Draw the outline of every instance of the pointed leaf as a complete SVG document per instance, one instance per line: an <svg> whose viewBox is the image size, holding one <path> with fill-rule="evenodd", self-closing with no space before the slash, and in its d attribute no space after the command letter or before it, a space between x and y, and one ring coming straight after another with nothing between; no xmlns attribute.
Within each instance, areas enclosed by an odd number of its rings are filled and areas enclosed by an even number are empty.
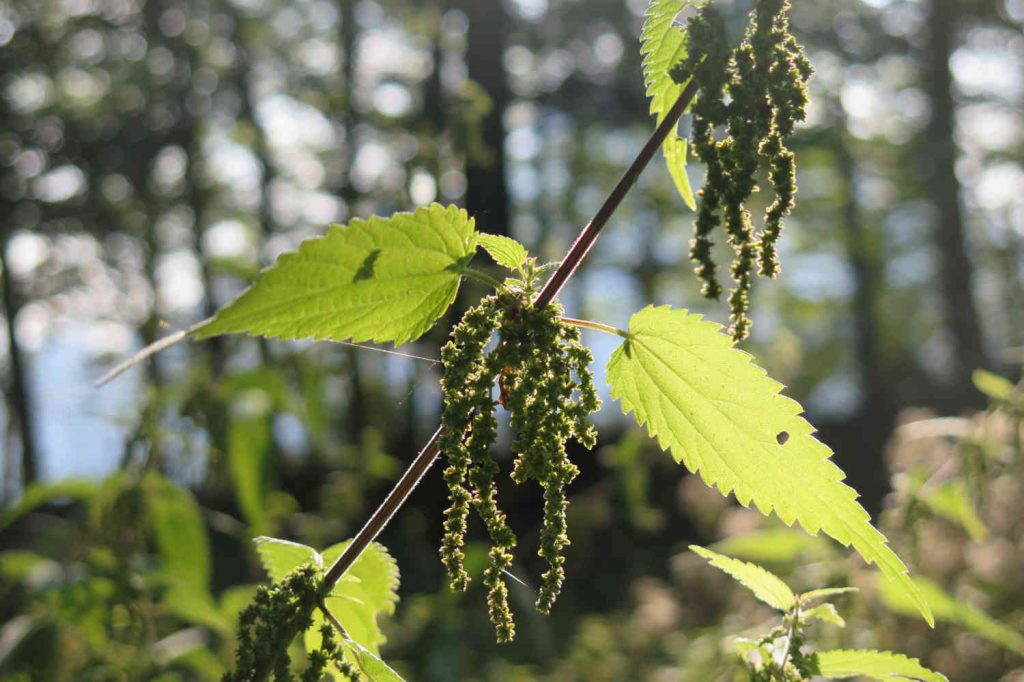
<svg viewBox="0 0 1024 682"><path fill-rule="evenodd" d="M156 472L148 472L142 482L156 545L164 573L184 589L208 594L211 571L211 561L206 527L198 504L190 491L175 484Z"/></svg>
<svg viewBox="0 0 1024 682"><path fill-rule="evenodd" d="M364 550L345 574L345 578L352 576L357 580L343 580L339 582L325 602L331 612L343 626L351 639L378 655L380 645L386 641L378 622L378 616L393 614L398 597L399 573L397 565L385 548L377 543L373 543ZM307 650L311 651L319 647L321 639L319 629L321 621L315 619L313 627L307 630L304 637ZM327 549L322 553L323 567L328 567L338 558L351 541L345 541Z"/></svg>
<svg viewBox="0 0 1024 682"><path fill-rule="evenodd" d="M361 671L366 675L370 682L404 682L404 679L399 675L370 650L356 642L350 642L349 645L355 650L358 663Z"/></svg>
<svg viewBox="0 0 1024 682"><path fill-rule="evenodd" d="M923 682L948 682L946 676L923 667L918 660L901 654L881 651L853 650L837 650L816 653L818 673L825 678L838 679L859 676L863 676L884 682L891 682L897 680L919 680Z"/></svg>
<svg viewBox="0 0 1024 682"><path fill-rule="evenodd" d="M845 627L845 621L838 612L834 605L826 602L805 611L802 614L805 621L814 620L818 620L836 625L840 627Z"/></svg>
<svg viewBox="0 0 1024 682"><path fill-rule="evenodd" d="M64 499L78 501L85 501L92 497L97 489L97 484L92 480L71 478L51 483L36 483L27 487L19 500L13 505L0 511L0 530L25 514L42 505L58 500Z"/></svg>
<svg viewBox="0 0 1024 682"><path fill-rule="evenodd" d="M280 582L293 570L309 562L319 569L323 567L323 562L319 553L311 547L299 543L272 537L261 536L254 539L261 562L264 568L273 582Z"/></svg>
<svg viewBox="0 0 1024 682"><path fill-rule="evenodd" d="M1013 384L1005 378L989 371L978 369L973 372L972 379L975 387L989 398L996 401L1009 401L1012 397L1015 389Z"/></svg>
<svg viewBox="0 0 1024 682"><path fill-rule="evenodd" d="M525 264L528 257L528 251L521 243L509 237L484 233L478 233L478 245L483 247L496 263L511 270L517 270Z"/></svg>
<svg viewBox="0 0 1024 682"><path fill-rule="evenodd" d="M199 339L232 332L292 339L303 338L404 343L425 333L454 301L463 268L475 252L476 238L473 220L461 209L434 204L411 213L398 213L388 218L372 217L367 221L355 219L347 226L333 226L325 236L307 240L294 252L284 254L239 298L194 332Z"/></svg>
<svg viewBox="0 0 1024 682"><path fill-rule="evenodd" d="M856 500L856 492L842 482L845 474L830 460L831 450L813 437L814 429L802 416L801 405L779 393L783 386L773 380L712 323L698 316L666 306L645 308L630 319L629 338L612 354L607 373L613 398L619 399L625 412L631 412L672 456L724 494L733 493L744 507L752 503L765 515L775 512L788 526L797 521L811 535L821 530L846 546L852 546L868 563L873 563L906 590L927 622L933 622L930 610L909 578L905 566L887 544L886 538L871 525L869 516Z"/></svg>
<svg viewBox="0 0 1024 682"><path fill-rule="evenodd" d="M800 601L805 604L818 599L855 592L857 592L859 588L851 587L835 587L831 588L824 588L812 590L799 594Z"/></svg>
<svg viewBox="0 0 1024 682"><path fill-rule="evenodd" d="M269 458L272 441L271 426L272 399L267 392L257 389L247 389L232 399L227 437L227 461L232 485L238 505L253 532L258 534L268 532L267 507L267 498L269 487Z"/></svg>
<svg viewBox="0 0 1024 682"><path fill-rule="evenodd" d="M650 113L655 115L659 125L681 94L685 86L675 82L670 74L671 69L687 56L687 38L685 30L674 21L683 8L691 4L691 0L652 0L646 12L641 37L642 64L647 95L650 99ZM686 172L686 141L675 134L669 134L662 148L665 159L677 189L688 207L695 209L696 203Z"/></svg>
<svg viewBox="0 0 1024 682"><path fill-rule="evenodd" d="M690 549L707 560L711 565L725 572L751 591L759 599L770 606L784 612L790 610L795 604L795 596L788 586L779 578L762 567L725 556L699 546L691 545Z"/></svg>
<svg viewBox="0 0 1024 682"><path fill-rule="evenodd" d="M947 482L922 495L923 500L928 508L935 514L963 527L973 541L982 541L988 536L988 530L975 509L963 481L956 480Z"/></svg>
<svg viewBox="0 0 1024 682"><path fill-rule="evenodd" d="M959 625L968 629L982 637L1019 655L1024 656L1024 636L1016 630L1001 623L982 611L950 595L937 584L924 578L916 577L912 580L931 607L937 621ZM884 604L894 612L906 615L914 615L914 606L902 591L883 580L880 584L880 596Z"/></svg>

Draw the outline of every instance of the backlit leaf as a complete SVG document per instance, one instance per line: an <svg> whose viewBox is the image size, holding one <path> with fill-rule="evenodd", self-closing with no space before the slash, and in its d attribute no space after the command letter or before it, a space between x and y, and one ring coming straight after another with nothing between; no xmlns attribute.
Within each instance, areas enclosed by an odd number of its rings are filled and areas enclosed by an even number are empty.
<svg viewBox="0 0 1024 682"><path fill-rule="evenodd" d="M921 498L929 509L935 514L962 526L967 532L973 541L982 541L988 536L988 530L975 509L963 481L957 480L946 482L926 492L921 492Z"/></svg>
<svg viewBox="0 0 1024 682"><path fill-rule="evenodd" d="M476 251L474 224L464 210L434 204L411 213L397 213L388 218L353 219L348 226L333 226L325 236L304 241L297 251L283 254L272 267L264 271L250 289L194 332L198 339L232 332L289 339L303 338L404 343L425 333L454 301L463 268Z"/></svg>
<svg viewBox="0 0 1024 682"><path fill-rule="evenodd" d="M358 642L354 642L350 645L356 650L356 656L360 670L368 677L370 682L404 682L404 679L379 658L373 652L362 646Z"/></svg>
<svg viewBox="0 0 1024 682"><path fill-rule="evenodd" d="M856 587L830 587L811 590L800 594L799 598L802 603L806 603L820 599L859 591Z"/></svg>
<svg viewBox="0 0 1024 682"><path fill-rule="evenodd" d="M641 35L642 64L647 96L650 100L650 113L655 115L659 125L681 94L685 85L674 82L670 74L671 69L687 56L687 37L684 28L675 23L676 17L683 8L690 4L692 0L652 0L646 12ZM696 204L686 171L687 155L687 142L676 133L672 133L666 139L662 148L666 162L680 196L691 209L696 209Z"/></svg>
<svg viewBox="0 0 1024 682"><path fill-rule="evenodd" d="M728 574L749 590L759 599L770 606L784 612L790 610L795 604L795 596L788 586L779 578L762 567L725 556L695 545L691 545L690 549L707 560L712 565Z"/></svg>
<svg viewBox="0 0 1024 682"><path fill-rule="evenodd" d="M630 318L629 337L612 355L607 374L613 396L677 460L725 494L733 493L743 506L754 504L762 514L776 513L788 526L797 521L811 535L822 531L846 546L852 546L867 562L875 564L906 591L926 620L933 623L931 612L907 574L906 567L888 546L885 537L871 525L870 517L857 501L855 491L843 483L844 473L830 460L831 450L813 437L814 429L802 416L803 407L780 393L782 385L773 380L712 323L696 315L666 307L647 307Z"/></svg>
<svg viewBox="0 0 1024 682"><path fill-rule="evenodd" d="M303 544L281 539L262 536L254 539L261 562L264 568L273 582L280 582L294 569L308 563L312 564L319 569L323 567L323 562L319 553L313 548Z"/></svg>
<svg viewBox="0 0 1024 682"><path fill-rule="evenodd" d="M360 555L339 581L325 601L326 606L344 628L353 641L378 656L380 646L385 640L378 623L378 616L393 614L398 599L399 571L396 563L384 547L377 543L371 543ZM257 549L264 567L274 582L280 581L295 568L307 563L313 564L321 573L327 570L351 542L347 541L332 546L321 553L306 545L276 538L261 537L256 539ZM316 610L313 624L304 634L304 642L309 652L318 649L321 642L320 628L326 620Z"/></svg>
<svg viewBox="0 0 1024 682"><path fill-rule="evenodd" d="M992 400L1002 401L1006 401L1010 400L1014 392L1014 385L1008 380L1001 376L985 370L979 369L974 371L972 376L973 382L976 388Z"/></svg>
<svg viewBox="0 0 1024 682"><path fill-rule="evenodd" d="M832 624L841 627L845 627L845 621L838 612L835 606L830 603L824 603L803 612L803 618L808 621L813 620L818 620Z"/></svg>
<svg viewBox="0 0 1024 682"><path fill-rule="evenodd" d="M398 597L399 575L397 564L382 545L374 543L363 551L346 574L358 578L358 582L340 582L326 601L329 609L344 626L355 641L379 655L378 647L386 641L379 627L378 616L393 614ZM329 567L341 554L348 545L348 541L327 548L322 554L325 567Z"/></svg>
<svg viewBox="0 0 1024 682"><path fill-rule="evenodd" d="M836 650L816 653L818 674L829 679L838 679L861 676L884 682L893 682L899 680L919 680L923 682L949 682L945 676L922 666L918 660L901 654L882 651L854 650Z"/></svg>
<svg viewBox="0 0 1024 682"><path fill-rule="evenodd" d="M478 244L486 250L496 263L511 270L516 270L525 264L528 257L528 253L525 247L514 239L504 236L485 233L478 233Z"/></svg>

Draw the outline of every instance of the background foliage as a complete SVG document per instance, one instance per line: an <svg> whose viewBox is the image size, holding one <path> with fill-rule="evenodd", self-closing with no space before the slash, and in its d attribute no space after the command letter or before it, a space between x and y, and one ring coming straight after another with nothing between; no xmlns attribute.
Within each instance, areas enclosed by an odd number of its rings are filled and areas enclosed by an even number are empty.
<svg viewBox="0 0 1024 682"><path fill-rule="evenodd" d="M90 383L117 358L166 333L209 317L277 256L328 225L440 201L463 204L483 231L514 236L543 257L558 257L650 131L639 52L640 0L372 1L9 0L0 4L0 254L3 277L5 426L0 571L0 675L33 679L214 679L230 660L235 617L264 576L252 537L270 533L322 548L351 536L437 422L439 328L405 350L422 360L336 345L220 338L175 349L98 393ZM861 595L837 598L848 627L821 629L823 645L900 650L959 681L1021 677L1024 620L1021 396L1000 375L1018 379L1024 354L1023 6L1019 0L797 0L792 23L817 69L810 120L798 132L800 203L782 243L783 274L755 291L752 351L805 407L887 536L927 584L939 626L933 632L833 547L759 519L686 476L612 409L601 413L599 449L570 453L583 472L573 485L566 585L550 619L529 613L537 586L512 584L512 602L523 615L516 644L495 646L479 594L452 595L437 557L445 490L435 471L381 538L402 569L401 602L385 625L383 654L409 679L731 679L738 669L728 637L761 626L772 616L686 548L693 542L770 567L796 589L854 583ZM562 299L571 314L626 326L628 314L650 302L692 309L723 322L724 310L701 301L686 258L691 222L668 171L652 165ZM509 489L505 505L526 543L536 544L541 505L534 491ZM588 334L601 372L616 340ZM469 546L466 568L481 570L487 548ZM472 303L478 289L467 281L452 314ZM512 573L539 574L532 563Z"/></svg>

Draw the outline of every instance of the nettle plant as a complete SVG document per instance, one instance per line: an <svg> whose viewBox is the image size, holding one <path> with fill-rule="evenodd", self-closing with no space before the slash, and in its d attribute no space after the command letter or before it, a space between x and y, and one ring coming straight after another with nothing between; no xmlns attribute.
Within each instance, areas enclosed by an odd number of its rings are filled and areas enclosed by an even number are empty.
<svg viewBox="0 0 1024 682"><path fill-rule="evenodd" d="M586 418L600 406L579 327L605 331L623 338L606 368L612 396L671 456L720 492L812 534L823 532L879 568L886 580L931 624L932 613L900 560L872 522L796 403L735 343L749 334L749 292L755 275L774 277L779 269L775 247L795 195L795 161L785 142L805 113L811 67L789 29L787 0L755 0L748 14L684 0L652 0L642 32L644 79L658 128L560 263L542 265L513 239L478 232L466 211L437 204L385 218L354 219L280 257L246 292L212 318L152 345L110 375L184 338L236 334L275 338L404 344L427 332L453 303L463 277L475 278L494 290L463 316L442 351L443 423L355 538L322 552L280 539L257 538L259 554L272 580L241 615L236 670L227 680L294 679L287 650L301 633L308 659L300 678L400 679L378 656L383 637L376 619L394 610L399 572L384 548L372 542L435 461L443 456L450 499L440 551L454 590L465 590L470 581L462 550L470 511L481 517L492 543L483 579L488 589L487 605L500 642L515 635L506 582L518 540L499 504L500 468L491 453L499 409L509 410L515 456L511 477L516 484L536 482L544 491L543 527L537 553L546 563L536 605L545 614L553 607L564 578L567 488L579 471L565 453L570 437L591 448L597 436ZM705 295L716 299L721 293L711 241L720 226L732 252L729 332L683 309L649 306L631 316L627 330L565 316L557 297L639 175L660 148L683 201L698 211L690 254ZM753 679L801 679L810 674L940 677L899 656L875 653L806 655L800 647L801 626L811 617L833 617L827 606L806 607L832 591L794 596L782 582L760 570L700 551L785 614L782 628L748 645ZM774 198L758 228L746 204L765 169ZM688 146L705 165L705 183L695 198L685 169ZM470 266L480 247L506 274L499 278ZM677 135L678 120L690 111L692 141Z"/></svg>
<svg viewBox="0 0 1024 682"><path fill-rule="evenodd" d="M740 637L735 639L735 647L749 672L751 682L795 682L813 678L838 679L861 676L879 680L912 679L927 682L945 682L947 677L923 667L919 661L897 653L869 650L835 650L816 652L810 651L804 646L805 630L810 623L817 621L844 628L845 622L829 598L857 591L851 587L827 587L796 594L777 576L761 566L729 557L699 546L690 546L691 550L750 590L756 598L782 614L781 623L759 638Z"/></svg>

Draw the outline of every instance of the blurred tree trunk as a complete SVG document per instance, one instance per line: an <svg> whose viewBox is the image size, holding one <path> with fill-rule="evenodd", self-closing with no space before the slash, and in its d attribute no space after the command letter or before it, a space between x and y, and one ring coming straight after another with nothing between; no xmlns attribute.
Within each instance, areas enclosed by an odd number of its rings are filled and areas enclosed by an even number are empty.
<svg viewBox="0 0 1024 682"><path fill-rule="evenodd" d="M355 135L357 120L355 109L358 35L354 14L354 2L341 0L341 47L343 55L343 72L341 121L345 142L345 157L339 192L346 205L347 216L349 220L356 215L356 204L359 194L352 182L352 172L357 150ZM367 425L367 407L368 393L365 387L359 349L350 347L345 350L346 365L348 370L349 391L344 426L346 436L349 443L358 445L362 442L363 431Z"/></svg>
<svg viewBox="0 0 1024 682"><path fill-rule="evenodd" d="M497 234L509 235L509 197L506 182L504 144L505 139L504 114L511 98L503 57L511 20L502 2L481 2L477 0L451 0L450 4L466 13L469 23L465 58L468 70L468 77L482 88L490 99L492 106L482 122L482 139L488 158L467 158L467 171L466 210L475 217L478 229Z"/></svg>
<svg viewBox="0 0 1024 682"><path fill-rule="evenodd" d="M0 239L0 267L2 274L3 313L5 317L8 346L9 373L6 392L8 396L8 423L16 423L20 444L20 474L22 491L37 480L38 472L31 412L30 393L21 348L16 337L16 318L21 306L15 283L10 271L7 256L7 250L10 238L10 227L3 224ZM5 219L9 216L11 208L6 200L0 200L0 215ZM8 453L8 457L13 457L13 453Z"/></svg>
<svg viewBox="0 0 1024 682"><path fill-rule="evenodd" d="M972 388L971 375L975 368L990 366L985 352L979 318L972 294L972 265L968 257L961 199L961 187L955 171L957 148L955 137L955 103L952 91L952 76L949 64L954 47L955 34L961 18L957 0L930 0L929 9L930 39L925 68L925 88L931 104L932 117L928 129L923 161L926 174L926 189L938 212L936 238L940 256L940 286L946 321L954 343L951 371L951 393L948 397L947 409L957 409L976 403L977 392Z"/></svg>
<svg viewBox="0 0 1024 682"><path fill-rule="evenodd" d="M12 431L12 424L16 425L20 449L20 478L22 490L37 480L38 474L29 384L21 348L16 335L16 318L22 304L7 261L9 243L13 232L13 214L16 199L7 195L19 185L16 177L11 177L9 183L0 175L0 273L2 292L2 303L8 349L8 374L6 383L8 434ZM0 130L15 131L17 127L5 97L0 96ZM18 58L8 52L0 51L0 73L13 73ZM14 453L7 450L4 472L10 472L14 467ZM2 172L16 176L18 172L11 165ZM6 486L12 486L14 481L6 480ZM9 438L7 444L14 442Z"/></svg>
<svg viewBox="0 0 1024 682"><path fill-rule="evenodd" d="M20 478L22 489L36 481L38 474L31 406L30 391L21 348L16 335L16 318L21 306L21 301L7 261L9 241L13 235L13 214L17 195L11 196L18 184L17 171L13 166L7 166L0 177L0 279L8 349L8 374L6 383L8 435L13 431L11 424L15 424L20 444ZM6 97L0 95L0 130L14 132L18 128ZM0 50L0 73L14 73L19 64L19 56L13 53L13 47L9 45L6 51ZM14 467L14 453L7 449L4 473L9 473ZM9 491L13 485L13 480L5 480ZM7 444L11 444L14 440L8 437ZM4 178L8 174L13 177Z"/></svg>
<svg viewBox="0 0 1024 682"><path fill-rule="evenodd" d="M884 462L884 449L894 427L896 406L891 387L893 379L879 344L879 297L883 285L881 277L882 255L877 243L866 230L856 194L856 161L851 151L846 133L846 119L844 111L840 105L835 107L835 132L832 136L836 170L841 180L840 197L841 222L847 254L855 283L852 305L854 316L854 351L862 390L861 402L853 421L857 439L849 444L851 457L844 457L843 469L849 473L851 485L860 493L865 508L873 514L880 510L883 497L889 488L887 471Z"/></svg>

